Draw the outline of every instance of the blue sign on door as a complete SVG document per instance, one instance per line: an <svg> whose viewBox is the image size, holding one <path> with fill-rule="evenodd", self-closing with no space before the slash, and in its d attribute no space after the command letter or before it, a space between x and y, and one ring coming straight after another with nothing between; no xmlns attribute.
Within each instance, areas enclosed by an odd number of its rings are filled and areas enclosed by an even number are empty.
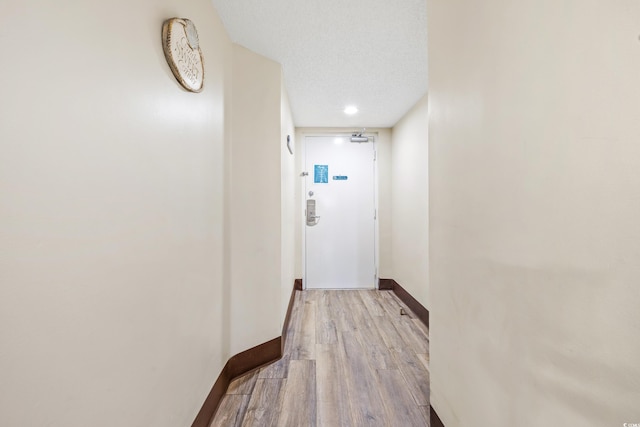
<svg viewBox="0 0 640 427"><path fill-rule="evenodd" d="M328 165L314 165L314 183L328 183Z"/></svg>
<svg viewBox="0 0 640 427"><path fill-rule="evenodd" d="M348 176L342 175L336 175L338 176L333 176L333 180L347 180L348 178Z"/></svg>

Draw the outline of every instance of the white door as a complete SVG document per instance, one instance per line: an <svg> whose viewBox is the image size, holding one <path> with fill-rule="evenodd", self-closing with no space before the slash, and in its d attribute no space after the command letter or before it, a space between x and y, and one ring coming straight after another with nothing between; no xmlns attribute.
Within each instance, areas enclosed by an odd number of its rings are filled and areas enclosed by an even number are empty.
<svg viewBox="0 0 640 427"><path fill-rule="evenodd" d="M372 136L366 143L353 143L348 136L327 136L317 137L307 136L305 140L305 216L305 284L308 289L347 289L360 288L371 289L377 287L375 248L375 150Z"/></svg>

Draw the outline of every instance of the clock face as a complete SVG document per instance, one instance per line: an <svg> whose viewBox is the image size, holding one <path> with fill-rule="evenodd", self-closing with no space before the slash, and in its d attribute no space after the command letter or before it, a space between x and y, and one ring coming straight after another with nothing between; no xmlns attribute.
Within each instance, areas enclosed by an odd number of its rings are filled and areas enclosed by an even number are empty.
<svg viewBox="0 0 640 427"><path fill-rule="evenodd" d="M202 90L204 81L204 67L202 55L199 45L199 40L196 28L192 21L187 19L174 18L164 21L163 28L163 47L166 59L174 75L180 84L186 89L193 92L199 92Z"/></svg>

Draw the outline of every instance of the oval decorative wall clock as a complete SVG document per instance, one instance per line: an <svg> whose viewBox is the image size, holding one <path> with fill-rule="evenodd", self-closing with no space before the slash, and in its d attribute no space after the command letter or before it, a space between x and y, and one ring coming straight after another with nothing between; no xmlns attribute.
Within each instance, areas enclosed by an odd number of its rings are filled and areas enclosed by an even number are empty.
<svg viewBox="0 0 640 427"><path fill-rule="evenodd" d="M164 21L162 32L163 48L166 59L174 75L180 84L186 89L192 92L199 92L203 90L204 76L204 66L202 54L199 45L199 40L196 28L192 21L186 19L176 18L172 18Z"/></svg>

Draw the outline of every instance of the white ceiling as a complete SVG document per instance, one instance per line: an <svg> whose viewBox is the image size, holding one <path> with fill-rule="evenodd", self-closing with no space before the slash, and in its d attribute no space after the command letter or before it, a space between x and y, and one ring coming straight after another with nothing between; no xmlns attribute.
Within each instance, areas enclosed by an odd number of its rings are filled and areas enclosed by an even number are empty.
<svg viewBox="0 0 640 427"><path fill-rule="evenodd" d="M295 126L301 127L392 127L427 91L427 55L426 0L212 0L233 41L282 64L285 84L290 100ZM343 112L344 107L351 104L356 105L360 111L353 116L346 116Z"/></svg>

